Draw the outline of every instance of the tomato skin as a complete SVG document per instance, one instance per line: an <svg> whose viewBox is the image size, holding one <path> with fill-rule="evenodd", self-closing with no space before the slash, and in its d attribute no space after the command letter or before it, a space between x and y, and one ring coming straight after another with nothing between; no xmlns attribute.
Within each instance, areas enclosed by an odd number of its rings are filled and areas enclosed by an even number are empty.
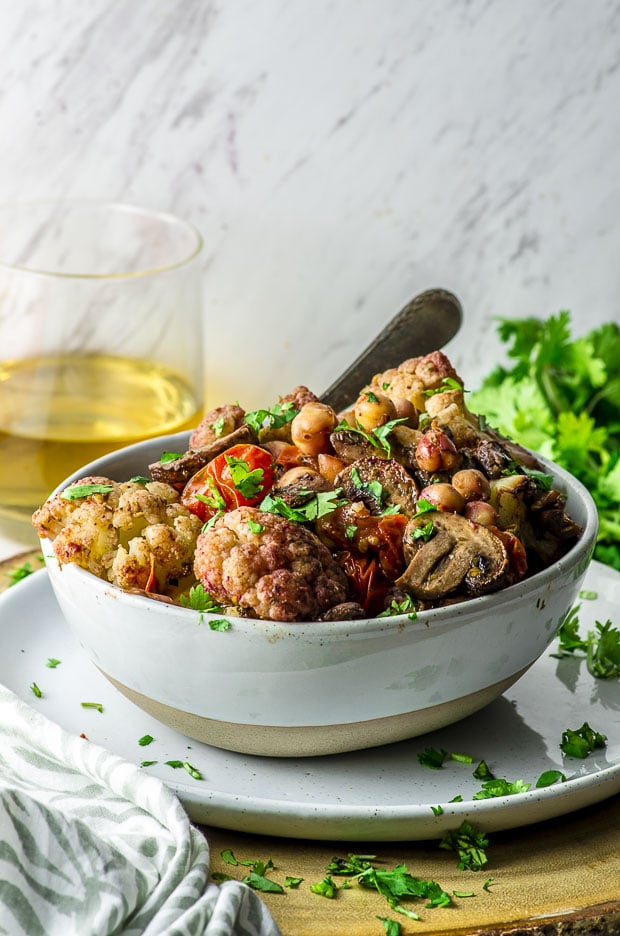
<svg viewBox="0 0 620 936"><path fill-rule="evenodd" d="M193 475L184 487L181 497L181 502L185 507L204 521L223 511L229 511L241 506L254 506L262 500L271 488L275 477L273 458L268 451L252 444L238 444L226 450ZM235 461L244 462L247 467L247 474L258 470L262 471L262 476L254 479L252 483L244 485L243 479L236 483L233 477Z"/></svg>

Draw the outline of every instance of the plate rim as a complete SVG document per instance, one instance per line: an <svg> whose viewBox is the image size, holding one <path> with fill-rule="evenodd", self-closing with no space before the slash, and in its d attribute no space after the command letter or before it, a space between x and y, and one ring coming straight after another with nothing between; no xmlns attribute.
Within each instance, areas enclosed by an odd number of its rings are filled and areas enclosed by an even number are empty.
<svg viewBox="0 0 620 936"><path fill-rule="evenodd" d="M284 823L292 824L291 836L298 838L347 840L403 840L436 838L465 819L477 822L486 822L485 829L491 831L532 824L606 799L620 792L620 760L594 772L569 778L565 782L506 796L481 800L467 799L455 802L438 799L435 805L442 808L441 815L435 815L429 804L413 803L383 804L311 803L231 792L196 785L174 777L160 780L178 797L191 820L238 831L288 837ZM94 666L66 625L53 593L47 569L42 567L20 582L17 589L9 588L0 595L0 607L19 607L29 598L45 602L66 628L68 638L89 666ZM594 560L582 586L587 589L589 576L608 578L620 589L620 572ZM223 752L225 756L259 763L263 760L273 763L279 759ZM531 811L531 818L513 823L514 814ZM373 822L382 833L377 839L366 827ZM312 762L315 758L290 758L289 761ZM262 827L262 820L275 823L275 829ZM212 810L217 810L227 819L222 825L221 818ZM41 625L40 615L34 625L36 631ZM351 755L329 755L331 760ZM168 729L186 742L186 736ZM55 721L43 711L36 709L50 721ZM123 704L134 707L130 701L123 698ZM28 705L28 698L16 693ZM383 834L387 826L391 834Z"/></svg>

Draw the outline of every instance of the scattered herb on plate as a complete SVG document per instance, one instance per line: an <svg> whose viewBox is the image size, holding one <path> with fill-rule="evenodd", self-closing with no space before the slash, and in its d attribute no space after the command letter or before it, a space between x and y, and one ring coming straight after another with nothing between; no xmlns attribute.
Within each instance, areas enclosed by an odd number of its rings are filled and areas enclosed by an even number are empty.
<svg viewBox="0 0 620 936"><path fill-rule="evenodd" d="M563 752L569 756L582 759L588 756L596 749L605 748L607 739L606 736L591 728L586 721L580 728L575 730L567 729L563 732L560 747Z"/></svg>
<svg viewBox="0 0 620 936"><path fill-rule="evenodd" d="M581 605L575 605L567 614L558 632L558 652L552 655L562 658L569 655L584 654L588 670L593 677L600 679L620 678L620 631L609 619L604 623L596 620L594 630L589 630L585 639L580 636L578 612Z"/></svg>

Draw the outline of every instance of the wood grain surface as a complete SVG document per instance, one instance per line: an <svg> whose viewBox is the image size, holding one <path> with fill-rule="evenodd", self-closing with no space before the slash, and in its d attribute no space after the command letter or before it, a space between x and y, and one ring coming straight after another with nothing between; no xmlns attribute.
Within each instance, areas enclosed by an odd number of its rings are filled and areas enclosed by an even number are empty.
<svg viewBox="0 0 620 936"><path fill-rule="evenodd" d="M595 806L533 826L489 835L488 864L482 872L457 871L456 856L431 842L351 844L256 836L210 827L201 827L210 843L212 870L242 879L248 867L233 867L221 858L223 849L231 849L238 861L272 860L275 866L268 877L283 884L287 875L304 878L297 888L286 888L283 894L262 894L284 936L380 936L384 931L380 916L400 921L402 936L412 934L510 936L572 936L578 934L620 934L620 795ZM311 893L310 885L321 880L332 857L367 851L377 856L376 863L388 869L404 863L412 875L427 880L436 880L447 892L473 892L472 897L454 897L454 906L448 909L426 909L422 900L409 904L422 918L414 922L390 910L382 896L354 885L337 891L333 900ZM29 562L32 569L39 568L38 553L28 552L0 564L0 591L11 584L11 572Z"/></svg>

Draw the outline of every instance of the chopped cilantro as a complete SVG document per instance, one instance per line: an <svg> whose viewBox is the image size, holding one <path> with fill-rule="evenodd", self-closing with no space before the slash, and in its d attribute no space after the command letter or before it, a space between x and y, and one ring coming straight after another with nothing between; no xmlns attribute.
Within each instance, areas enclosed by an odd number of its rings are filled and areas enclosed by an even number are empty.
<svg viewBox="0 0 620 936"><path fill-rule="evenodd" d="M165 765L175 769L185 769L187 773L195 779L199 780L203 779L201 772L194 767L187 761L173 759L165 762Z"/></svg>
<svg viewBox="0 0 620 936"><path fill-rule="evenodd" d="M399 922L395 920L377 915L376 918L382 922L385 936L400 936L401 932L401 927Z"/></svg>
<svg viewBox="0 0 620 936"><path fill-rule="evenodd" d="M177 453L168 451L164 451L161 455L159 460L161 465L175 460L182 457L182 453Z"/></svg>
<svg viewBox="0 0 620 936"><path fill-rule="evenodd" d="M95 494L106 494L111 492L114 488L114 484L95 483L90 484L74 484L64 490L60 496L64 499L71 501Z"/></svg>
<svg viewBox="0 0 620 936"><path fill-rule="evenodd" d="M496 778L494 776L485 760L481 760L478 765L473 772L473 777L481 781L485 781Z"/></svg>
<svg viewBox="0 0 620 936"><path fill-rule="evenodd" d="M213 422L210 427L214 431L215 438L219 438L222 434L224 429L225 424L225 420L223 416L221 416Z"/></svg>
<svg viewBox="0 0 620 936"><path fill-rule="evenodd" d="M343 505L347 501L339 497L341 488L335 490L313 494L305 504L294 508L290 506L280 497L276 495L267 494L258 507L262 511L277 514L289 520L299 523L312 521L333 512L336 508Z"/></svg>
<svg viewBox="0 0 620 936"><path fill-rule="evenodd" d="M31 690L34 695L38 698L42 698L43 694L36 682L33 682L30 687Z"/></svg>
<svg viewBox="0 0 620 936"><path fill-rule="evenodd" d="M428 389L423 391L424 396L428 397L453 390L458 390L463 391L463 385L453 378L449 377L445 377L439 387Z"/></svg>
<svg viewBox="0 0 620 936"><path fill-rule="evenodd" d="M538 778L535 785L536 788L544 788L558 783L562 783L566 782L566 777L560 770L551 769L550 770L543 772Z"/></svg>
<svg viewBox="0 0 620 936"><path fill-rule="evenodd" d="M146 734L138 740L138 744L143 747L151 744L155 740L150 734Z"/></svg>
<svg viewBox="0 0 620 936"><path fill-rule="evenodd" d="M9 587L13 586L27 577L32 574L34 570L32 568L30 562L26 562L17 568L12 570L6 574L9 579Z"/></svg>
<svg viewBox="0 0 620 936"><path fill-rule="evenodd" d="M330 875L326 875L322 880L310 885L310 891L313 893L330 899L334 898L337 890L337 886Z"/></svg>
<svg viewBox="0 0 620 936"><path fill-rule="evenodd" d="M418 498L416 505L416 516L424 513L431 512L437 512L437 507L424 498Z"/></svg>
<svg viewBox="0 0 620 936"><path fill-rule="evenodd" d="M276 404L270 409L261 409L247 413L244 418L245 423L251 427L258 434L267 430L276 430L284 426L295 418L298 412L291 400L283 404Z"/></svg>
<svg viewBox="0 0 620 936"><path fill-rule="evenodd" d="M140 763L140 767L146 767L151 766L157 764L157 760L145 760Z"/></svg>
<svg viewBox="0 0 620 936"><path fill-rule="evenodd" d="M296 888L303 882L304 878L287 875L284 882L284 886L292 889Z"/></svg>
<svg viewBox="0 0 620 936"><path fill-rule="evenodd" d="M248 518L246 522L248 527L251 532L255 534L259 534L264 531L264 526L250 518Z"/></svg>
<svg viewBox="0 0 620 936"><path fill-rule="evenodd" d="M595 620L595 629L589 631L585 640L580 636L578 612L581 606L577 605L570 609L564 619L558 632L558 652L551 655L561 657L579 652L585 654L588 670L593 677L600 679L620 678L620 630L612 625L609 619L604 623Z"/></svg>
<svg viewBox="0 0 620 936"><path fill-rule="evenodd" d="M249 465L244 459L229 455L225 455L224 457L229 469L232 481L235 488L243 497L250 499L259 496L263 488L265 472L263 468L250 469Z"/></svg>
<svg viewBox="0 0 620 936"><path fill-rule="evenodd" d="M448 756L448 752L443 748L439 750L428 745L422 752L418 754L418 760L421 765L431 769L438 770L442 768L445 760Z"/></svg>
<svg viewBox="0 0 620 936"><path fill-rule="evenodd" d="M399 418L390 421L379 427L377 427L370 432L366 432L358 423L356 427L351 425L345 420L341 421L335 428L335 431L343 431L356 433L364 439L375 448L383 452L387 458L391 458L391 445L388 438L393 429L398 425L406 422L407 418Z"/></svg>
<svg viewBox="0 0 620 936"><path fill-rule="evenodd" d="M182 606L204 613L218 613L222 611L222 606L206 590L200 582L190 587L188 594L179 596L179 601Z"/></svg>
<svg viewBox="0 0 620 936"><path fill-rule="evenodd" d="M48 658L46 665L49 668L55 668L61 664L61 660L54 658Z"/></svg>
<svg viewBox="0 0 620 936"><path fill-rule="evenodd" d="M531 784L522 780L512 781L508 781L502 778L493 778L487 780L482 783L482 789L471 796L473 800L480 800L501 797L515 794L525 792L530 789Z"/></svg>
<svg viewBox="0 0 620 936"><path fill-rule="evenodd" d="M592 729L586 721L580 728L575 730L567 729L563 732L560 747L562 752L569 756L582 759L586 757L596 749L605 747L607 739L606 736Z"/></svg>
<svg viewBox="0 0 620 936"><path fill-rule="evenodd" d="M457 866L458 870L467 870L478 871L484 867L487 863L486 847L489 843L487 837L472 824L468 820L464 820L458 829L447 832L442 839L439 847L456 853L459 859Z"/></svg>
<svg viewBox="0 0 620 936"><path fill-rule="evenodd" d="M428 542L434 531L434 524L432 520L430 520L423 526L414 528L411 534L411 539L415 541L418 540L423 540L424 542Z"/></svg>
<svg viewBox="0 0 620 936"><path fill-rule="evenodd" d="M410 595L406 595L403 600L399 602L396 598L392 600L388 607L378 614L377 615L378 618L398 615L407 614L410 620L415 620L417 617L417 613L414 602Z"/></svg>
<svg viewBox="0 0 620 936"><path fill-rule="evenodd" d="M151 483L152 479L144 476L133 476L130 480L131 483L136 483L146 487L146 484Z"/></svg>
<svg viewBox="0 0 620 936"><path fill-rule="evenodd" d="M364 481L360 476L357 468L354 464L350 469L351 473L351 480L355 488L359 490L361 494L365 494L373 499L379 506L385 498L386 493L379 481L372 479L368 481Z"/></svg>
<svg viewBox="0 0 620 936"><path fill-rule="evenodd" d="M209 628L214 631L223 632L229 630L231 626L230 622L226 619L221 619L209 620Z"/></svg>

